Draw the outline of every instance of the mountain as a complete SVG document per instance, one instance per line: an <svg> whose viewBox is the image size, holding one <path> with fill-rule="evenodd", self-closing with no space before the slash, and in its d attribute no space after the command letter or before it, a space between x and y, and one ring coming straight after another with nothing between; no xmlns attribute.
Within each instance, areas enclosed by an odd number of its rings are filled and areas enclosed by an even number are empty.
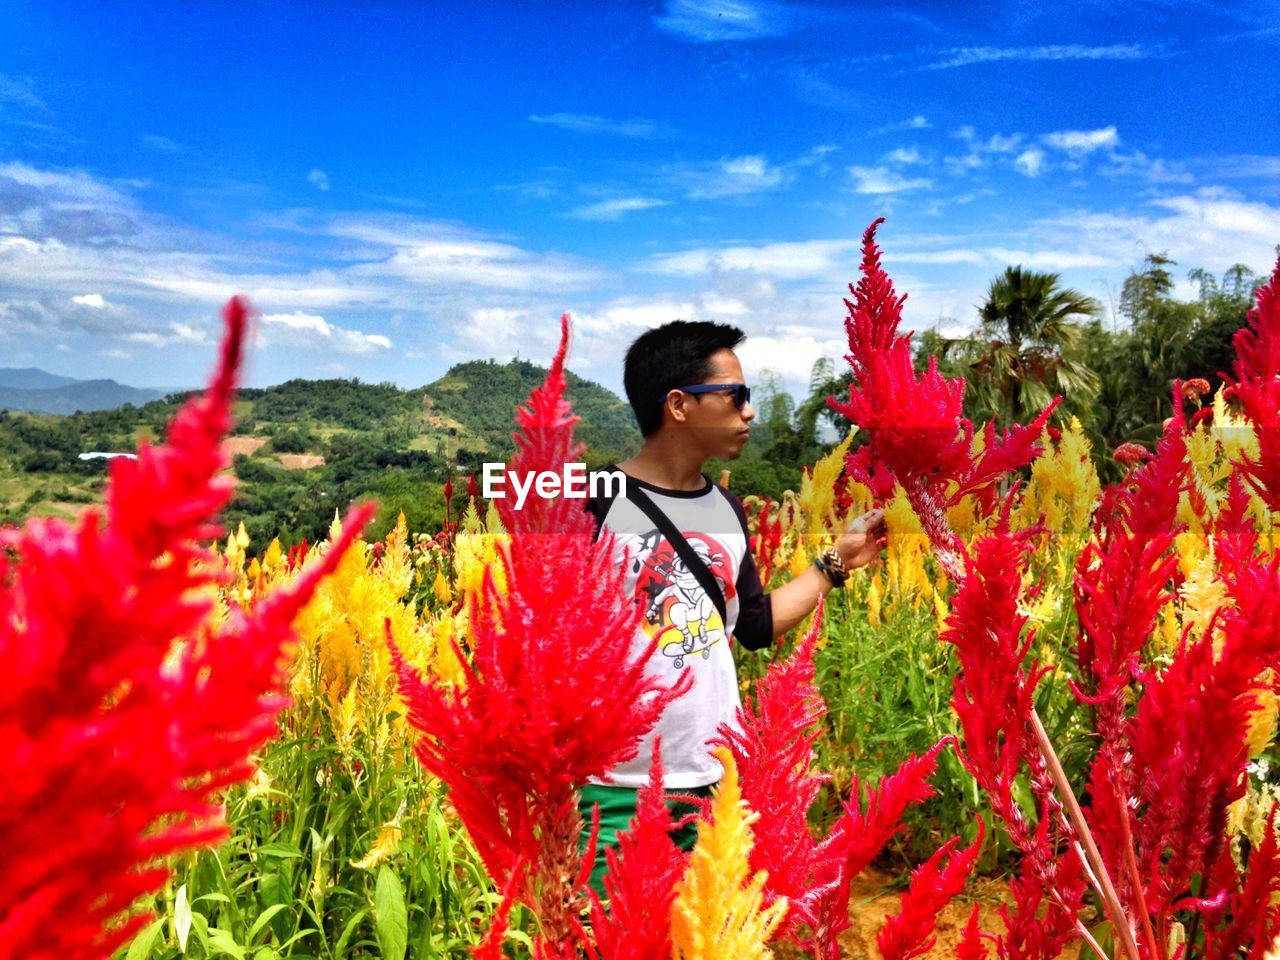
<svg viewBox="0 0 1280 960"><path fill-rule="evenodd" d="M502 364L489 360L467 362L455 365L440 379L420 389L427 408L436 414L457 421L471 432L486 437L494 449L505 454L512 451L513 416L516 406L524 403L532 389L542 383L547 370L530 362L517 360ZM580 421L575 428L575 437L594 449L619 454L619 459L639 448L641 438L629 406L605 387L566 370L567 398Z"/></svg>
<svg viewBox="0 0 1280 960"><path fill-rule="evenodd" d="M109 380L71 381L42 387L20 387L6 384L0 379L0 410L25 411L52 414L67 415L82 411L110 410L128 403L138 406L163 397L164 393L158 390L131 387ZM18 375L12 379L38 383L42 381L66 379L34 369L24 370L8 370L3 373Z"/></svg>
<svg viewBox="0 0 1280 960"><path fill-rule="evenodd" d="M35 368L0 368L0 388L9 388L23 390L43 390L56 388L69 385L78 382L73 378L57 375Z"/></svg>
<svg viewBox="0 0 1280 960"><path fill-rule="evenodd" d="M450 475L457 490L462 476L479 473L485 461L506 461L514 451L515 411L545 376L545 369L528 362L499 363L480 361L456 365L436 382L408 391L389 383L369 384L354 380L295 380L269 387L240 389L235 406L234 470L240 482L225 517L233 530L242 522L259 548L278 535L287 543L324 538L337 508L372 496L382 505L375 536L383 534L403 511L412 531L440 530L446 512L441 487ZM161 392L136 390L108 381L92 381L43 390L0 389L0 524L17 522L35 513L69 514L77 505L99 500L107 468L101 461L81 462L78 455L88 451L134 452L141 437L161 437L181 398L172 395L147 403ZM641 441L628 406L608 389L567 372L568 399L580 418L575 435L588 446L584 459L593 466L627 457L638 449ZM82 410L65 416L16 411L22 410ZM113 402L133 405L93 410Z"/></svg>

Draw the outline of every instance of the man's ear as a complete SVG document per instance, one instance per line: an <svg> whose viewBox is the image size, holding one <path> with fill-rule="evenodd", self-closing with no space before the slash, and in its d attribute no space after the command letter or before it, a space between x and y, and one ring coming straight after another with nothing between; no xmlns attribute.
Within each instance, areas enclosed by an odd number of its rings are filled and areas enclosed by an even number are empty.
<svg viewBox="0 0 1280 960"><path fill-rule="evenodd" d="M674 423L681 424L685 422L688 416L687 405L688 396L682 391L673 389L667 393L664 403L664 409Z"/></svg>

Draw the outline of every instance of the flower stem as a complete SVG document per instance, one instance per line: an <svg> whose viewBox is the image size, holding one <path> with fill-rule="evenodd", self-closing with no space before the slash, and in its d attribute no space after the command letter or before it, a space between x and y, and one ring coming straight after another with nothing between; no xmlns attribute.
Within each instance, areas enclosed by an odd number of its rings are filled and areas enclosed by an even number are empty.
<svg viewBox="0 0 1280 960"><path fill-rule="evenodd" d="M1113 784L1117 802L1119 806L1126 869L1136 900L1136 907L1142 921L1144 934L1148 942L1150 955L1163 959L1166 951L1163 941L1157 939L1152 927L1141 880L1137 867L1129 818L1129 810L1118 784Z"/></svg>
<svg viewBox="0 0 1280 960"><path fill-rule="evenodd" d="M1132 929L1069 782L1037 711L1033 707L1030 714L1030 722L1040 750L1048 765L1050 773L1066 807L1072 823L1083 845L1088 861L1102 887L1103 902L1124 953L1131 960L1141 960Z"/></svg>

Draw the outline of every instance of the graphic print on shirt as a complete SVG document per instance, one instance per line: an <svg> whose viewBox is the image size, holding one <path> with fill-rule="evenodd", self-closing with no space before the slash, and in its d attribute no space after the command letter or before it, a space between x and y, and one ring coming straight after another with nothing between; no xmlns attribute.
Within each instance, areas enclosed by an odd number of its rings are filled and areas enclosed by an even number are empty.
<svg viewBox="0 0 1280 960"><path fill-rule="evenodd" d="M641 559L634 560L633 571L638 573L635 596L644 611L643 626L649 637L658 637L658 649L678 671L685 666L685 658L698 654L707 659L713 646L726 639L724 624L714 603L667 539L655 528L642 537ZM727 601L736 595L729 551L713 537L704 533L685 532L685 539L719 584Z"/></svg>

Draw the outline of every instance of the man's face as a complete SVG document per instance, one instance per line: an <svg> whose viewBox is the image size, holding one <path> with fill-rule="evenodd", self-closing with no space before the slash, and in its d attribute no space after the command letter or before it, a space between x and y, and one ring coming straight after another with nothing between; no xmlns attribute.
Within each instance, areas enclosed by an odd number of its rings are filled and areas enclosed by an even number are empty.
<svg viewBox="0 0 1280 960"><path fill-rule="evenodd" d="M735 406L733 390L727 390L685 395L685 408L687 412L686 429L693 431L693 436L706 451L706 457L733 459L739 456L749 436L749 424L757 414L748 401L739 409ZM708 376L701 382L705 384L741 384L745 381L739 361L731 349L722 349L710 357Z"/></svg>

